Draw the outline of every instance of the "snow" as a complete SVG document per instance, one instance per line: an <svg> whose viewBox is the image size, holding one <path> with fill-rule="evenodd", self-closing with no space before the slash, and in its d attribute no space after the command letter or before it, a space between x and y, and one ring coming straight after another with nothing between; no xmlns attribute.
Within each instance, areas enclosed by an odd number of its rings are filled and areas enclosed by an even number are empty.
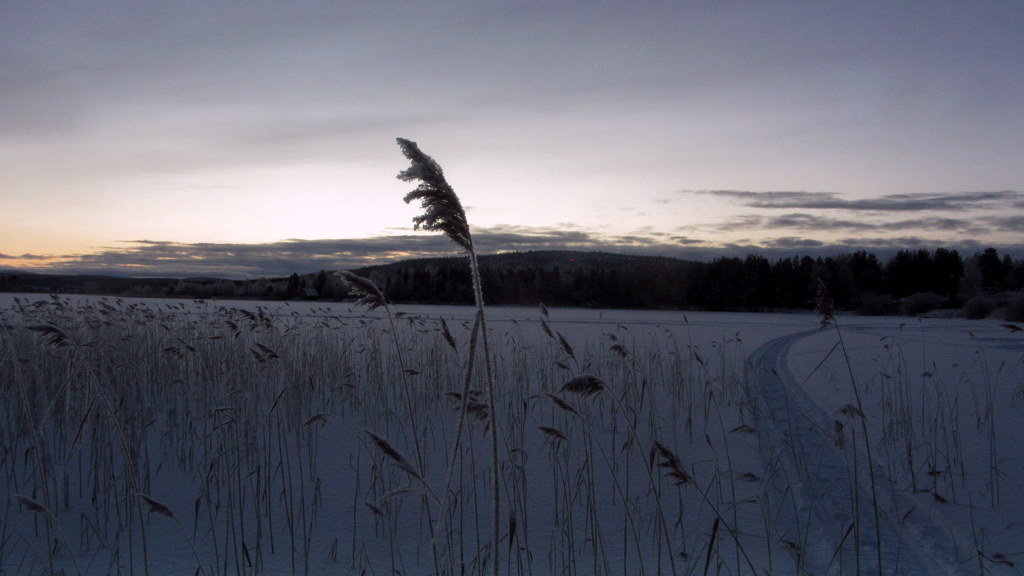
<svg viewBox="0 0 1024 576"><path fill-rule="evenodd" d="M1024 335L994 320L838 316L838 326L821 327L816 315L564 309L497 307L486 310L497 384L501 482L500 553L502 574L877 574L1015 574L1024 557ZM489 430L494 411L470 419L456 448L457 406L467 366L473 308L406 306L369 312L343 304L152 300L0 294L0 423L2 427L0 573L142 574L241 573L372 574L489 573L491 523ZM560 389L582 374L599 378L604 390L589 396ZM482 389L484 368L478 355L472 389ZM52 342L41 326L57 327L67 345ZM402 460L384 452L370 433L384 439ZM446 321L457 345L442 338L439 319Z"/></svg>

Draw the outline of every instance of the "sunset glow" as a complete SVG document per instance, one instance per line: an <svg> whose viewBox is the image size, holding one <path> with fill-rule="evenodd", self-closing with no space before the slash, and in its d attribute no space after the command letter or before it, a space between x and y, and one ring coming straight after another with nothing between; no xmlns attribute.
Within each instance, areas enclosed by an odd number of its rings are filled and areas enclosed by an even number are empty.
<svg viewBox="0 0 1024 576"><path fill-rule="evenodd" d="M411 138L443 165L487 251L557 248L621 251L697 258L760 251L766 254L946 246L970 249L993 245L1008 253L1024 254L1024 53L1019 42L1024 9L1018 2L826 5L650 3L638 7L614 2L538 4L525 2L347 3L335 7L145 2L126 5L89 0L60 8L31 2L5 6L0 19L0 143L0 267L85 271L190 273L196 260L242 275L282 272L272 261L291 256L297 271L314 264L331 269L406 255L443 254L446 248L411 231L415 208L401 203L407 186L393 177L406 166L393 138ZM405 236L417 238L402 251L395 244Z"/></svg>

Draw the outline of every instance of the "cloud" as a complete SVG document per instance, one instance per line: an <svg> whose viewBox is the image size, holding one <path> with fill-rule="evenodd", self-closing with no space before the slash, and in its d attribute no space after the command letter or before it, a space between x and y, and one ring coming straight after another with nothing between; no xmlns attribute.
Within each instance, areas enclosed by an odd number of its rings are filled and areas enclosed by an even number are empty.
<svg viewBox="0 0 1024 576"><path fill-rule="evenodd" d="M971 221L962 219L937 217L927 217L888 221L876 218L860 220L841 219L805 213L791 213L770 217L754 215L739 215L715 227L720 231L791 229L803 230L816 232L855 231L900 232L910 230L919 230L953 232L962 232L977 235L989 233L989 229ZM1014 230L1011 224L1001 228L1005 230Z"/></svg>
<svg viewBox="0 0 1024 576"><path fill-rule="evenodd" d="M821 248L824 244L823 242L809 238L791 237L781 237L772 239L765 243L764 248L776 250L799 250L804 251Z"/></svg>
<svg viewBox="0 0 1024 576"><path fill-rule="evenodd" d="M290 239L272 243L252 244L185 243L146 240L130 242L128 246L107 249L93 254L86 254L64 260L58 267L68 269L107 269L126 272L136 276L144 275L193 276L201 275L234 277L281 276L296 272L308 272L323 269L351 268L406 258L442 255L455 252L453 245L440 235L406 235L402 236L386 236L363 239Z"/></svg>
<svg viewBox="0 0 1024 576"><path fill-rule="evenodd" d="M28 253L18 256L0 253L0 260L37 260L45 258L45 256Z"/></svg>
<svg viewBox="0 0 1024 576"><path fill-rule="evenodd" d="M320 270L350 269L405 259L460 255L459 249L441 234L400 233L391 235L357 239L292 239L260 244L200 243L148 240L129 241L88 254L0 256L0 261L8 260L10 265L37 272L120 275L142 277L183 277L206 276L228 278L277 277ZM498 226L474 230L474 240L482 254L498 252L552 250L606 251L627 254L666 256L691 260L710 260L718 257L757 254L770 258L801 256L821 256L865 250L887 257L902 249L946 247L959 250L966 256L988 247L974 240L947 241L937 237L902 235L895 237L851 237L826 241L807 235L789 235L719 244L683 235L650 234L643 231L619 236L602 236L585 230L518 226ZM782 223L806 225L821 223L798 214L779 216ZM1024 256L1024 244L998 245L1000 253ZM773 218L750 217L736 219L752 226L759 221L764 227L779 223ZM1007 217L991 225L1013 226L1019 217ZM891 223L892 230L898 229L897 223ZM861 231L855 225L849 231Z"/></svg>
<svg viewBox="0 0 1024 576"><path fill-rule="evenodd" d="M936 193L893 194L864 199L850 199L832 192L712 190L678 192L685 195L704 195L736 202L746 207L759 209L759 213L737 214L722 221L680 227L676 230L687 234L702 230L711 237L723 234L733 236L733 242L769 245L763 236L785 231L780 238L814 237L840 249L851 244L870 246L893 245L906 239L925 238L932 245L975 242L1004 246L1015 245L1024 240L1024 217L1005 215L1016 212L1016 207L1024 202L1024 192L1014 190ZM836 234L851 234L889 237L889 241L882 243L880 238L855 238L847 244L837 243ZM734 240L739 233L757 235L757 240Z"/></svg>
<svg viewBox="0 0 1024 576"><path fill-rule="evenodd" d="M703 245L707 244L707 241L700 239L692 238L685 236L672 236L668 239L672 242L681 246L694 246Z"/></svg>
<svg viewBox="0 0 1024 576"><path fill-rule="evenodd" d="M701 190L697 191L680 191L681 194L707 195L736 200L745 206L754 208L783 209L872 211L957 211L971 209L998 208L1024 200L1024 193L1015 190L939 193L894 194L865 199L846 199L833 192L771 191L762 192L727 190Z"/></svg>
<svg viewBox="0 0 1024 576"><path fill-rule="evenodd" d="M1000 231L1019 232L1024 230L1024 216L1011 216L1009 217L997 217L988 219L988 223L996 229Z"/></svg>
<svg viewBox="0 0 1024 576"><path fill-rule="evenodd" d="M57 273L99 273L138 276L166 276L170 277L211 276L238 278L262 276L282 276L297 272L310 272L322 269L347 269L411 258L458 255L460 250L441 234L397 234L360 239L290 239L277 242L256 244L212 243L189 243L149 240L132 240L88 254L46 255L20 259L24 262L37 260L35 268ZM634 253L674 255L683 243L673 239L666 243L646 234L633 234L614 237L602 237L583 230L513 226L474 229L474 241L481 253L540 250L600 250Z"/></svg>

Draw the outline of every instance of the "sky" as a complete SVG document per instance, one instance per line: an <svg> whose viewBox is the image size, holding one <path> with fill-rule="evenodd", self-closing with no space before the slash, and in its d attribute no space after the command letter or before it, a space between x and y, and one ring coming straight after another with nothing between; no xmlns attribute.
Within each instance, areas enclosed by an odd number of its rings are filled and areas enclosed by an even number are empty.
<svg viewBox="0 0 1024 576"><path fill-rule="evenodd" d="M771 256L950 247L970 252L990 245L1024 257L1024 2L1014 1L821 2L601 1L528 2L487 0L328 2L85 1L67 2L0 0L0 268L60 272L247 277L351 267L415 256L455 254L458 249L439 235L412 230L419 207L401 201L412 186L394 177L408 165L394 138L409 138L440 163L465 207L481 252L542 249L602 250L704 259L755 252Z"/></svg>

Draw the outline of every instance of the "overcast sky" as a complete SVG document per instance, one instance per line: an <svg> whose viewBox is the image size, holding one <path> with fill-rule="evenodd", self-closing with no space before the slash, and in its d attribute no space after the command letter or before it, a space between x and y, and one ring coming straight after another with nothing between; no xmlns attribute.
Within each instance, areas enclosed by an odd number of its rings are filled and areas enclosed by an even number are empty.
<svg viewBox="0 0 1024 576"><path fill-rule="evenodd" d="M0 267L151 273L252 275L342 267L415 255L455 252L443 239L411 231L418 208L401 202L410 185L394 178L407 165L394 137L411 138L443 166L485 251L566 248L702 257L722 253L804 254L812 251L992 245L1013 251L1024 245L1024 2L1015 1L799 2L502 2L489 0L334 2L104 1L0 2Z"/></svg>

